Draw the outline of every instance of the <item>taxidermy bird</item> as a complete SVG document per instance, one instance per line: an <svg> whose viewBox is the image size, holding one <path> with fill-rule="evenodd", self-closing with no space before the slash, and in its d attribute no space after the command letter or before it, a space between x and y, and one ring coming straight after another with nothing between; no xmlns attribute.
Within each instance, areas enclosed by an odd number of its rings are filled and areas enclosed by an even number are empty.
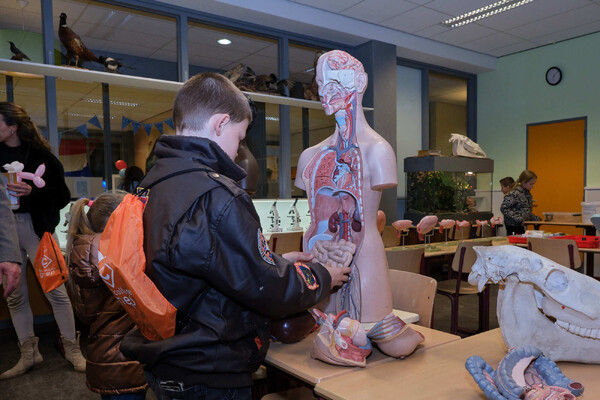
<svg viewBox="0 0 600 400"><path fill-rule="evenodd" d="M233 84L241 90L246 91L254 91L256 75L252 69L248 66L240 63L233 68L223 74L228 78Z"/></svg>
<svg viewBox="0 0 600 400"><path fill-rule="evenodd" d="M106 73L107 72L116 73L120 73L119 69L123 67L131 69L135 69L135 67L127 66L123 64L117 59L110 57L101 56L99 57L98 58L98 62L104 65Z"/></svg>
<svg viewBox="0 0 600 400"><path fill-rule="evenodd" d="M30 60L31 62L31 59L19 49L18 49L12 41L9 41L10 45L10 49L13 54L13 55L10 60L14 60L21 61L24 59Z"/></svg>
<svg viewBox="0 0 600 400"><path fill-rule="evenodd" d="M278 80L276 74L272 74L268 75L260 75L256 76L255 81L254 87L255 91L264 92L273 94L284 95L285 97L286 93L285 88L291 89L295 85L295 80L291 79Z"/></svg>
<svg viewBox="0 0 600 400"><path fill-rule="evenodd" d="M65 13L60 13L60 23L58 31L59 39L67 51L66 57L68 61L68 65L71 65L71 60L75 58L75 66L79 67L80 61L90 61L99 62L98 58L86 47L79 36L68 27L66 22L67 16Z"/></svg>

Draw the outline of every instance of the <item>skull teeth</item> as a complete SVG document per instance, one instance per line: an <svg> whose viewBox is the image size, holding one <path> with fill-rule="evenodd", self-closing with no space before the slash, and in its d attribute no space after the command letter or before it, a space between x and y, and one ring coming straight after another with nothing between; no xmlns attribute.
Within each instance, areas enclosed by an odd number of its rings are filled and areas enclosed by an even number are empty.
<svg viewBox="0 0 600 400"><path fill-rule="evenodd" d="M565 322L566 321L556 320L555 324L561 328L573 334L586 338L596 339L600 339L600 329L596 328L595 329L587 328L583 328L576 325Z"/></svg>

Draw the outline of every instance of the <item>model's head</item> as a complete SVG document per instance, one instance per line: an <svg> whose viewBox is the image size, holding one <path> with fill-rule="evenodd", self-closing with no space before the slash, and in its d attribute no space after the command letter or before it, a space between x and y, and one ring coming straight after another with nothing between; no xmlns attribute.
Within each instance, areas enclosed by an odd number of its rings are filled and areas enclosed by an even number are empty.
<svg viewBox="0 0 600 400"><path fill-rule="evenodd" d="M29 142L35 147L50 150L50 146L40 133L36 125L32 122L30 117L22 107L12 102L0 102L0 143L3 143L10 147L14 147L18 146L23 142Z"/></svg>
<svg viewBox="0 0 600 400"><path fill-rule="evenodd" d="M316 78L316 82L319 88L319 94L321 102L326 114L330 115L346 107L349 103L354 93L358 95L357 102L362 101L362 95L366 89L368 79L363 66L361 62L347 53L339 50L335 50L326 53L321 56L317 63Z"/></svg>
<svg viewBox="0 0 600 400"><path fill-rule="evenodd" d="M252 119L252 113L247 99L239 89L234 86L232 82L222 75L214 73L201 73L191 78L184 84L175 97L173 112L173 120L177 135L201 136L215 141L234 160L239 141L245 137L246 128Z"/></svg>
<svg viewBox="0 0 600 400"><path fill-rule="evenodd" d="M524 188L528 190L531 190L535 184L537 180L537 175L532 171L528 170L524 170L519 176L518 183Z"/></svg>
<svg viewBox="0 0 600 400"><path fill-rule="evenodd" d="M511 177L505 177L500 180L501 190L503 194L507 194L515 185L515 180Z"/></svg>

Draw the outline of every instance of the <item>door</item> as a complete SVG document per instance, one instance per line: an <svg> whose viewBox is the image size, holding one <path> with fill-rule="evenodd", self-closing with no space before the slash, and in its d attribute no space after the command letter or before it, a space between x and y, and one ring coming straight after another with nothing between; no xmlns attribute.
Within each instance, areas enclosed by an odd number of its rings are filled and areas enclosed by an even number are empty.
<svg viewBox="0 0 600 400"><path fill-rule="evenodd" d="M543 212L566 212L581 213L581 203L584 197L586 128L587 118L569 120L527 125L527 168L537 174L538 178L537 182L531 193L535 204L533 212L543 219ZM581 229L543 226L540 229L555 232L561 231L570 234L582 234Z"/></svg>

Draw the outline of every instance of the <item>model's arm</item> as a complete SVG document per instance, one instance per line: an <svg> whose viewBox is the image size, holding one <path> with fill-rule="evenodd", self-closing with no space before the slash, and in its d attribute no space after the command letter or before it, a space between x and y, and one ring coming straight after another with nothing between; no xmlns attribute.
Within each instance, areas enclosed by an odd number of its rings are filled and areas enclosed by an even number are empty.
<svg viewBox="0 0 600 400"><path fill-rule="evenodd" d="M368 156L367 168L369 168L370 186L372 190L380 190L397 186L397 171L396 158L392 148L383 138L370 145L367 156Z"/></svg>

